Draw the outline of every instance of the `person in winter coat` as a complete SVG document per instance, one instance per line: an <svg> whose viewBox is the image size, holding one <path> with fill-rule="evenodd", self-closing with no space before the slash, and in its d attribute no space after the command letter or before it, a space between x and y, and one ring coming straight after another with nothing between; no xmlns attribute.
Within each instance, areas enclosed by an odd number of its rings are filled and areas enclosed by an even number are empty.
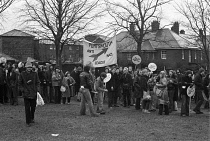
<svg viewBox="0 0 210 141"><path fill-rule="evenodd" d="M20 78L18 84L23 93L24 103L25 107L26 123L26 124L28 127L31 126L31 123L34 123L34 116L36 105L37 93L39 89L40 85L40 83L39 78L37 73L32 71L32 64L31 62L27 62L25 65L26 71L24 71L20 74Z"/></svg>
<svg viewBox="0 0 210 141"><path fill-rule="evenodd" d="M205 78L204 79L204 92L207 99L209 99L209 95L210 89L209 91L210 87L209 88L210 80L210 74L206 74ZM206 101L205 105L204 106L205 109L209 109L210 105L209 107L209 101Z"/></svg>
<svg viewBox="0 0 210 141"><path fill-rule="evenodd" d="M197 94L195 94L197 98L196 97L197 101L196 106L193 110L196 114L202 114L204 113L200 111L200 108L204 101L204 100L202 93L203 89L204 91L203 79L202 79L205 73L205 70L202 68L200 68L194 79L195 89L195 93Z"/></svg>
<svg viewBox="0 0 210 141"><path fill-rule="evenodd" d="M16 68L14 67L10 67L8 70L7 78L7 82L9 89L9 96L10 104L15 106L18 105L18 90L17 92L18 88L17 90L18 84L18 75L15 71Z"/></svg>
<svg viewBox="0 0 210 141"><path fill-rule="evenodd" d="M67 99L67 104L70 104L70 98L71 94L70 96L70 90L68 82L69 79L66 73L65 78L64 76L61 84L62 85L60 86L65 88L65 91L62 91L62 104L65 104Z"/></svg>
<svg viewBox="0 0 210 141"><path fill-rule="evenodd" d="M74 91L73 91L74 84L76 83L72 76L72 78L69 72L67 73L67 77L68 77L68 85L70 90L70 100L71 100L71 97L73 97L74 96ZM69 101L70 102L70 101Z"/></svg>
<svg viewBox="0 0 210 141"><path fill-rule="evenodd" d="M52 86L54 87L55 99L55 104L60 104L61 102L61 90L60 92L61 83L63 79L63 74L59 68L60 67L56 67L54 71L52 73Z"/></svg>
<svg viewBox="0 0 210 141"><path fill-rule="evenodd" d="M0 63L0 93L1 91L0 96L0 104L4 104L5 89L5 85L4 87L6 80L5 63L4 65L4 63Z"/></svg>
<svg viewBox="0 0 210 141"><path fill-rule="evenodd" d="M133 84L132 81L132 76L128 73L128 69L126 66L123 71L124 71L124 74L122 76L122 82L123 92L124 106L125 107L127 106L129 109L131 102L131 89Z"/></svg>
<svg viewBox="0 0 210 141"><path fill-rule="evenodd" d="M157 88L161 90L160 94L158 95L159 101L159 110L158 114L161 115L162 115L163 111L163 107L165 110L165 115L169 115L169 99L167 87L168 82L167 80L165 71L161 71L159 75L159 78L156 84Z"/></svg>
<svg viewBox="0 0 210 141"><path fill-rule="evenodd" d="M145 84L141 82L141 70L138 70L137 74L134 79L134 97L136 100L135 104L135 108L136 110L140 110L141 106L140 108L140 103L143 96L143 88L142 90L143 86L141 86Z"/></svg>
<svg viewBox="0 0 210 141"><path fill-rule="evenodd" d="M118 67L116 68L115 79L115 87L116 91L114 92L116 93L114 97L114 102L113 100L114 107L119 107L119 105L117 103L118 97L120 100L122 93L122 85L121 78L122 76L120 72Z"/></svg>
<svg viewBox="0 0 210 141"><path fill-rule="evenodd" d="M182 97L181 112L181 116L189 116L189 99L190 99L187 94L187 88L193 85L192 80L192 73L189 69L188 71L186 71L185 75L182 79L182 88L181 93L182 91L181 95L182 93Z"/></svg>
<svg viewBox="0 0 210 141"><path fill-rule="evenodd" d="M116 84L116 81L115 83L116 79L116 75L115 74L116 68L112 68L111 73L110 71L111 75L111 79L106 83L106 87L108 91L107 95L108 97L108 108L112 108L114 106L113 103L114 105L113 101L115 96L116 98L116 86L115 88Z"/></svg>
<svg viewBox="0 0 210 141"><path fill-rule="evenodd" d="M168 87L169 102L169 110L170 114L174 109L175 111L174 103L175 105L174 100L176 85L178 84L175 74L176 73L172 70L170 70L169 73L169 77L167 78L168 82L167 89Z"/></svg>
<svg viewBox="0 0 210 141"><path fill-rule="evenodd" d="M104 92L108 91L107 90L105 87L104 82L103 82L106 77L107 77L105 72L102 72L98 78L96 79L95 86L97 92L98 92L97 94L98 98L97 96L98 100L97 105L97 110L96 112L101 114L105 114L105 112L103 108L103 102Z"/></svg>

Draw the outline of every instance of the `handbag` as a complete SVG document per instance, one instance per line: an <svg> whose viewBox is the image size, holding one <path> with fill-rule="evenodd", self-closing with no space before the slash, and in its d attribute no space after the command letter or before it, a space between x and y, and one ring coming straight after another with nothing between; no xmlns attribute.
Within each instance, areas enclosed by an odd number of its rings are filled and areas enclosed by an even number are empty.
<svg viewBox="0 0 210 141"><path fill-rule="evenodd" d="M63 86L61 86L60 90L61 92L65 92L66 90L67 89Z"/></svg>
<svg viewBox="0 0 210 141"><path fill-rule="evenodd" d="M143 91L143 100L150 100L151 98L149 91L145 92L147 91Z"/></svg>
<svg viewBox="0 0 210 141"><path fill-rule="evenodd" d="M161 97L162 95L162 90L157 88L157 86L154 86L154 90L153 88L154 93L158 96L156 97Z"/></svg>
<svg viewBox="0 0 210 141"><path fill-rule="evenodd" d="M37 92L37 95L36 106L43 106L45 104L43 99L39 92Z"/></svg>

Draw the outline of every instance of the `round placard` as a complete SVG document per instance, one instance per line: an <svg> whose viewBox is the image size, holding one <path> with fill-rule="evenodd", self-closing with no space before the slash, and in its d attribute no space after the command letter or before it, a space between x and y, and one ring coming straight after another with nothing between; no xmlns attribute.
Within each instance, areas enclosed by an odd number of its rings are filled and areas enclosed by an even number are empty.
<svg viewBox="0 0 210 141"><path fill-rule="evenodd" d="M108 76L104 79L104 83L107 83L111 78L111 74L109 73L105 74Z"/></svg>
<svg viewBox="0 0 210 141"><path fill-rule="evenodd" d="M187 94L189 97L193 97L191 96L195 95L195 86L194 84L191 88L190 85L187 89Z"/></svg>
<svg viewBox="0 0 210 141"><path fill-rule="evenodd" d="M148 69L151 71L156 71L157 67L158 66L154 63L150 63L148 66Z"/></svg>
<svg viewBox="0 0 210 141"><path fill-rule="evenodd" d="M132 62L137 65L138 64L142 63L141 62L141 57L138 55L134 55L132 58Z"/></svg>

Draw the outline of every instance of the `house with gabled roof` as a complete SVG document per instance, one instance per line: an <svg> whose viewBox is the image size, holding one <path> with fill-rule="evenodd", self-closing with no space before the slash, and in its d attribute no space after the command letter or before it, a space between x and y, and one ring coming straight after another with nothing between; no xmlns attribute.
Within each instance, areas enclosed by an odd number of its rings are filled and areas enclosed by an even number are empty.
<svg viewBox="0 0 210 141"><path fill-rule="evenodd" d="M30 57L39 60L38 54L38 50L39 44L38 40L35 39L35 36L32 35L22 31L20 30L14 29L1 35L0 36L0 52L1 52L10 56L20 61L21 61L25 62L29 56Z"/></svg>
<svg viewBox="0 0 210 141"><path fill-rule="evenodd" d="M149 63L155 63L157 66L159 71L162 70L167 69L165 70L175 69L173 70L180 69L184 70L189 69L194 70L203 65L203 59L202 55L201 50L198 44L197 44L191 40L190 40L185 36L183 31L180 33L175 30L174 31L168 28L159 29L159 28L155 30L152 29L151 32L147 33L144 38L144 41L142 45L142 52L141 57L142 61L141 66L143 67L147 67ZM129 66L127 65L135 66L132 62L132 56L136 55L137 53L137 44L134 39L133 39L129 33L129 32L124 31L117 34L118 57L118 64L121 66Z"/></svg>

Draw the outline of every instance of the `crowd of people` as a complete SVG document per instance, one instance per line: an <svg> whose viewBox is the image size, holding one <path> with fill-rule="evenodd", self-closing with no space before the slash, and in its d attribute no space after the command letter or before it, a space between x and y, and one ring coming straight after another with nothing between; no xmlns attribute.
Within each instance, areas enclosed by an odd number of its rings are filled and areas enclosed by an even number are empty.
<svg viewBox="0 0 210 141"><path fill-rule="evenodd" d="M210 82L209 84L210 75L201 67L196 73L190 70L188 70L182 73L178 70L161 71L157 74L153 73L147 68L137 69L133 70L132 66L126 67L117 67L119 66L106 67L104 72L101 72L99 76L95 76L95 69L89 65L83 67L79 66L74 68L72 72L68 71L64 73L59 67L47 63L44 65L39 65L35 63L27 62L24 66L23 62L18 64L0 63L0 104L9 103L12 105L18 105L18 96L23 96L24 100L26 115L26 120L27 126L34 122L34 112L35 112L37 92L40 93L46 104L50 103L61 104L70 104L72 97L77 96L77 101L81 101L80 115L86 115L86 103L88 103L89 109L91 116L98 116L106 113L104 106L104 100L107 100L108 108L110 109L121 106L130 108L130 106L134 106L136 110L141 110L145 113L149 113L158 110L159 115L163 114L168 115L172 112L178 110L177 102L181 100L181 116L189 116L190 111L189 110L190 98L187 93L187 87L195 87L195 94L192 99L197 103L193 110L197 114L202 114L200 107L204 103L204 108L209 108L209 104ZM111 74L110 80L104 84L104 79L107 79L107 74ZM96 105L96 110L94 110L94 105Z"/></svg>

